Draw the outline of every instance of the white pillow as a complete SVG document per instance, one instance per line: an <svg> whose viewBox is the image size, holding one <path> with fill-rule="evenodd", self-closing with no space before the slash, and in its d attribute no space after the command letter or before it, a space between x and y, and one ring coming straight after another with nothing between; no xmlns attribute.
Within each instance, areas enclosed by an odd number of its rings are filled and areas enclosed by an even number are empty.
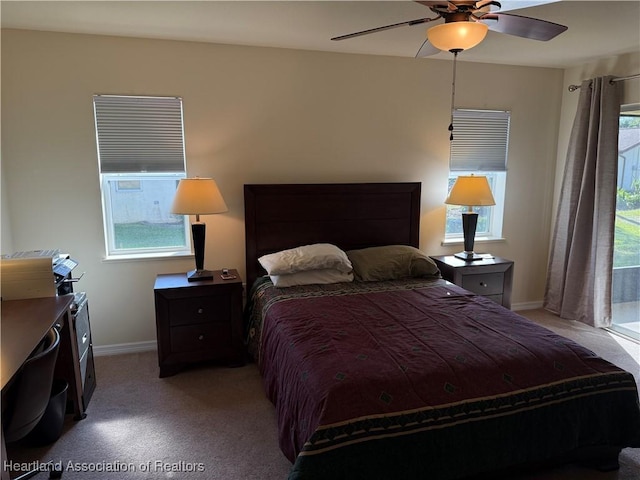
<svg viewBox="0 0 640 480"><path fill-rule="evenodd" d="M353 270L351 263L345 252L334 245L325 243L320 243L311 245L302 246L262 256L258 259L260 263L269 275L278 275L289 274L311 270L334 269L344 273L349 273Z"/></svg>
<svg viewBox="0 0 640 480"><path fill-rule="evenodd" d="M321 284L330 284L344 282L352 282L354 278L353 273L345 273L335 269L322 269L320 270L312 270L289 274L275 275L271 275L270 278L276 287L287 287L300 285Z"/></svg>

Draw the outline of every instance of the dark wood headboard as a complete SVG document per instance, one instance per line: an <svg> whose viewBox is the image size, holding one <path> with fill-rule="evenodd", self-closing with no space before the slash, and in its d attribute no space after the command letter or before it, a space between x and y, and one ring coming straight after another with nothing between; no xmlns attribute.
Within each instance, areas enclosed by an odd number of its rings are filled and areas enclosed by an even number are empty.
<svg viewBox="0 0 640 480"><path fill-rule="evenodd" d="M293 184L257 184L244 186L247 288L251 286L258 276L265 274L258 261L259 256L290 248L316 243L332 243L345 250L375 246L401 244L419 247L421 183Z"/></svg>

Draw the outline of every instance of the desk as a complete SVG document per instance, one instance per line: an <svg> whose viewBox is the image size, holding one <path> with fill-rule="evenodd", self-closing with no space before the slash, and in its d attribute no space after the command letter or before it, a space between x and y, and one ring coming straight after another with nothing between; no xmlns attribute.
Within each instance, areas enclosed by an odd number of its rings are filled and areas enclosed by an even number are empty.
<svg viewBox="0 0 640 480"><path fill-rule="evenodd" d="M69 384L69 397L72 402L76 419L84 418L84 407L80 397L81 376L78 363L66 360L77 357L77 344L72 335L70 306L74 298L73 294L61 296L20 300L2 301L0 305L1 313L1 349L0 382L3 390L7 385L26 359L53 326L57 324L61 325L61 340L58 361L56 367L56 377L65 379ZM6 458L6 452L4 438L2 436L2 464ZM8 473L2 469L2 480L9 478Z"/></svg>
<svg viewBox="0 0 640 480"><path fill-rule="evenodd" d="M65 295L65 296L20 300L3 301L0 305L1 313L1 369L0 374L1 388L3 389L37 345L44 337L51 327L58 323L64 324L69 321L68 309L73 299L73 295Z"/></svg>

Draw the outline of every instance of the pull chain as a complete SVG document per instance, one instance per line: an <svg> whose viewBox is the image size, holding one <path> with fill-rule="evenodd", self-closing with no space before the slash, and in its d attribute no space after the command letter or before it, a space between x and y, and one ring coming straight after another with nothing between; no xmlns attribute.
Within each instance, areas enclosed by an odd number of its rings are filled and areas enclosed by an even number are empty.
<svg viewBox="0 0 640 480"><path fill-rule="evenodd" d="M453 123L453 119L455 104L455 97L456 75L457 57L460 50L450 50L454 54L453 71L452 87L451 106L451 111L450 124L448 128L450 132L450 141L452 141L454 137L453 136L453 132L454 128Z"/></svg>

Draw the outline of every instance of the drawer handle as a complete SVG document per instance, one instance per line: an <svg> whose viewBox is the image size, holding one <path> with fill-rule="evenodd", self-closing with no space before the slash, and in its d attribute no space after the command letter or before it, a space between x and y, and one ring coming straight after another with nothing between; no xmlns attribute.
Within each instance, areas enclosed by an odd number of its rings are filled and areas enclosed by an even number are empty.
<svg viewBox="0 0 640 480"><path fill-rule="evenodd" d="M204 313L204 309L202 308L198 308L197 313L200 314Z"/></svg>
<svg viewBox="0 0 640 480"><path fill-rule="evenodd" d="M203 339L204 341L204 335L202 334L200 334L198 338L198 340L202 341Z"/></svg>
<svg viewBox="0 0 640 480"><path fill-rule="evenodd" d="M485 288L489 286L488 285L486 282L480 282L480 286L485 287Z"/></svg>

